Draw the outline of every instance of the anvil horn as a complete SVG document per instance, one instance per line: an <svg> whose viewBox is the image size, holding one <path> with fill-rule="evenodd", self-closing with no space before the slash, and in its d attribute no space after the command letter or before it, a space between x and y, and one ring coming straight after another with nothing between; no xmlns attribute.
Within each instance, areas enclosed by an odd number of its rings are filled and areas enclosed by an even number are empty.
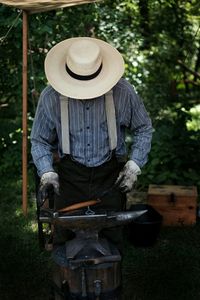
<svg viewBox="0 0 200 300"><path fill-rule="evenodd" d="M73 230L90 229L94 230L99 231L104 228L113 227L120 225L125 225L123 224L129 223L145 213L148 210L141 210L137 211L117 212L109 212L105 211L104 213L100 213L96 212L95 214L91 215L82 214L68 215L70 214L61 215L57 212L52 212L48 211L48 214L44 215L40 215L40 221L45 223L49 223L58 224L66 228Z"/></svg>

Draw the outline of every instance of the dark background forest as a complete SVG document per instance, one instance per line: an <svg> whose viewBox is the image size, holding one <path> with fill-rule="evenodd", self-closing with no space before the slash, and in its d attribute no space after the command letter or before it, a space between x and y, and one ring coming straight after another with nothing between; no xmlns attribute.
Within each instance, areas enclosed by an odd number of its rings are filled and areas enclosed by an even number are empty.
<svg viewBox="0 0 200 300"><path fill-rule="evenodd" d="M126 63L125 77L134 85L137 91L143 99L153 121L154 133L151 152L147 166L143 170L143 174L139 180L139 186L145 189L149 183L162 184L169 184L200 185L200 179L198 174L200 157L199 147L199 137L200 123L199 119L200 53L199 1L174 1L139 0L135 1L105 1L94 4L88 4L51 12L29 15L29 63L28 118L30 131L39 95L46 84L43 66L44 59L47 52L54 44L64 39L76 36L90 36L103 39L111 43L122 53ZM22 17L19 10L0 5L0 64L1 68L0 93L0 118L1 122L0 151L0 174L5 178L10 172L20 180L21 174L22 98Z"/></svg>
<svg viewBox="0 0 200 300"><path fill-rule="evenodd" d="M145 0L115 1L105 0L93 4L89 4L43 13L29 15L28 44L29 49L28 54L28 132L30 133L39 95L47 83L45 77L43 65L46 53L54 45L64 39L77 36L90 36L102 39L112 44L122 53L126 64L125 76L135 88L143 100L152 119L154 130L152 145L148 163L143 169L136 186L138 191L147 191L148 185L155 184L196 185L200 190L200 178L199 174L200 156L199 146L200 142L200 2L196 0ZM0 283L0 299L2 293L4 299L13 299L12 289L18 278L10 273L13 269L19 268L23 274L18 274L19 278L23 278L23 283L18 291L21 299L39 299L37 292L38 282L44 282L46 274L42 273L37 274L37 280L30 284L31 273L25 272L23 268L28 264L33 273L45 266L47 258L37 247L36 236L37 226L34 220L34 182L33 169L30 162L28 169L29 178L28 184L29 218L24 220L21 209L22 154L22 14L19 10L0 5L0 138L0 163L1 193L0 206L1 248L2 254L1 269L4 273L9 270L9 280L6 276ZM176 292L173 296L164 299L200 299L188 297L177 298ZM28 289L32 289L32 296L28 297L24 289ZM131 138L127 132L127 144L131 145ZM29 142L28 161L31 162ZM142 296L134 299L150 299ZM9 258L4 261L4 253ZM26 256L29 251L31 259ZM152 299L160 299L154 295ZM16 255L13 261L13 251ZM147 259L152 260L151 254Z"/></svg>

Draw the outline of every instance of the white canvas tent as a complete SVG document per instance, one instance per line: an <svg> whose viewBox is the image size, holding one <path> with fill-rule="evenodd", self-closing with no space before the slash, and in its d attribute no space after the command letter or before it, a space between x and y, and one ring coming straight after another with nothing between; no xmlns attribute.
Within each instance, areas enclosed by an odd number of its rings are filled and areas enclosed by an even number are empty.
<svg viewBox="0 0 200 300"><path fill-rule="evenodd" d="M22 177L23 181L22 188L22 207L24 215L27 215L27 155L27 94L28 88L27 81L28 83L27 72L28 55L27 57L28 49L28 14L38 13L61 8L88 3L93 3L98 1L90 0L65 0L61 1L57 0L53 0L49 1L45 0L40 1L36 0L26 0L22 1L14 0L2 1L0 0L0 4L7 5L11 7L21 9L23 12L23 64L22 75L23 79L22 94L22 102L23 110L22 119L23 117L22 124L23 135L22 142Z"/></svg>
<svg viewBox="0 0 200 300"><path fill-rule="evenodd" d="M12 0L5 1L7 0L3 1L0 1L0 3L13 7L20 8L18 9L24 10L30 13L34 13L43 12L60 8L63 8L69 6L78 5L86 3L97 2L93 0L65 0L61 1L55 0L49 0L51 1L44 0L40 1L36 0L26 0L22 1Z"/></svg>

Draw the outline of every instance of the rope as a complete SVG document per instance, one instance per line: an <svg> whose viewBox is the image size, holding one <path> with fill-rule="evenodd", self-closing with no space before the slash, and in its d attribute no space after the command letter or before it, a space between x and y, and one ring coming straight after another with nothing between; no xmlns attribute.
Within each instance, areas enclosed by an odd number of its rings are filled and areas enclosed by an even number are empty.
<svg viewBox="0 0 200 300"><path fill-rule="evenodd" d="M4 36L0 37L0 45L2 45L5 40L8 36L13 27L17 24L18 20L22 13L22 10L21 10L15 19L12 24L9 28L7 32Z"/></svg>

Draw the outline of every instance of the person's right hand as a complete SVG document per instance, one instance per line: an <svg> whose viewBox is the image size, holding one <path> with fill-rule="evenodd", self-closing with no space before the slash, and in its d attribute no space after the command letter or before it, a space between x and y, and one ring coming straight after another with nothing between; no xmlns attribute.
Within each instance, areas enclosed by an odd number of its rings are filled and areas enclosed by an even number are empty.
<svg viewBox="0 0 200 300"><path fill-rule="evenodd" d="M59 195L59 177L57 173L55 172L48 172L43 174L40 180L39 197L39 204L42 205L45 201L47 199L50 197L55 195L55 194Z"/></svg>

